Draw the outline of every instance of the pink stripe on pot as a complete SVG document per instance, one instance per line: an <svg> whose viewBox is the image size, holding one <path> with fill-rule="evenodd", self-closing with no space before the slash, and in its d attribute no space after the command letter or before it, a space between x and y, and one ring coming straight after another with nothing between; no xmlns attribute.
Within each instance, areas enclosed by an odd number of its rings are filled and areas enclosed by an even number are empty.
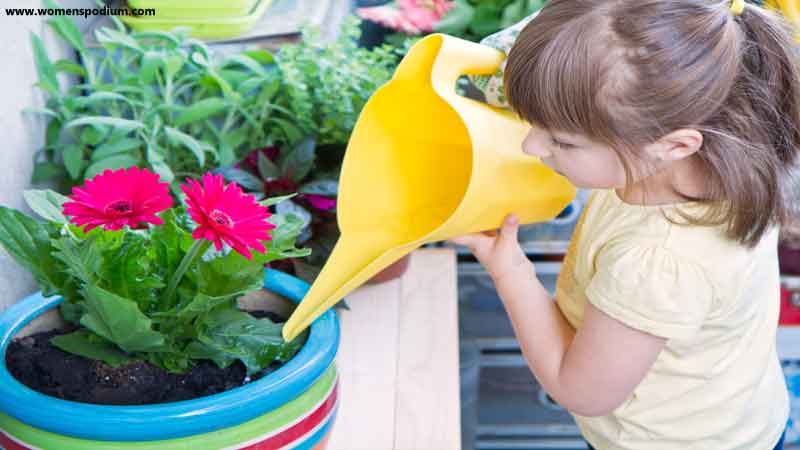
<svg viewBox="0 0 800 450"><path fill-rule="evenodd" d="M309 415L285 430L277 434L274 434L266 439L245 447L241 447L241 450L272 450L279 449L288 444L300 442L302 437L306 437L314 432L320 427L324 425L326 421L332 414L337 403L338 397L338 380L334 385L330 394L320 406Z"/></svg>
<svg viewBox="0 0 800 450"><path fill-rule="evenodd" d="M4 450L41 450L35 447L29 447L23 444L22 441L19 441L7 434L2 430L0 430L0 447Z"/></svg>

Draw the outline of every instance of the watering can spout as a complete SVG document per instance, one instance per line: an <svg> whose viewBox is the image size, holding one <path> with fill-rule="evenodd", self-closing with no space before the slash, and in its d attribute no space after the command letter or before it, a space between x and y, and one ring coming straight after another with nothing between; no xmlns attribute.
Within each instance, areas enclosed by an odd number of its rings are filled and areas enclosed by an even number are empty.
<svg viewBox="0 0 800 450"><path fill-rule="evenodd" d="M346 150L339 181L337 219L341 235L324 266L304 298L282 329L284 339L291 341L326 310L383 269L420 246L464 234L498 228L508 213L517 213L523 225L553 219L575 197L575 187L535 157L524 154L520 147L530 127L512 113L459 95L455 91L456 80L463 74L494 73L505 56L493 48L442 34L433 34L417 42L403 59L391 80L372 95L359 116Z"/></svg>
<svg viewBox="0 0 800 450"><path fill-rule="evenodd" d="M314 320L344 297L348 293L360 286L390 264L408 254L414 248L394 247L392 243L386 241L387 236L378 234L368 235L355 234L357 235L342 235L328 258L323 269L315 280L304 298L319 300L317 301L302 301L282 329L285 340L290 341L308 327Z"/></svg>

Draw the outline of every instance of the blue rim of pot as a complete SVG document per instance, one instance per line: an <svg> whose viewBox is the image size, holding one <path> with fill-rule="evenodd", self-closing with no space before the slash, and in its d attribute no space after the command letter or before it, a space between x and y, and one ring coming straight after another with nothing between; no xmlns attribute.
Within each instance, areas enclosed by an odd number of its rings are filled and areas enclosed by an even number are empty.
<svg viewBox="0 0 800 450"><path fill-rule="evenodd" d="M7 371L4 354L10 341L30 321L61 303L61 296L43 297L40 291L14 304L0 315L0 411L34 427L59 434L83 439L115 441L145 441L178 438L209 432L243 423L277 408L300 395L318 379L333 362L339 343L339 325L334 310L327 311L312 324L307 341L295 357L275 371L247 385L221 393L191 400L169 403L131 406L97 405L63 400L34 391L18 381ZM297 303L304 297L310 286L305 281L273 269L265 269L264 288Z"/></svg>

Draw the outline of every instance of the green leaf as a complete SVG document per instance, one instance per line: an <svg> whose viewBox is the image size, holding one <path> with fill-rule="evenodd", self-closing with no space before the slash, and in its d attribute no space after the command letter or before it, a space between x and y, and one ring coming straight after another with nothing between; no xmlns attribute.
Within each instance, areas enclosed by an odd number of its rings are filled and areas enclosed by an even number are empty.
<svg viewBox="0 0 800 450"><path fill-rule="evenodd" d="M141 53L143 50L137 41L128 34L114 29L104 27L95 30L95 36L98 42L108 47L118 46L127 48L135 51Z"/></svg>
<svg viewBox="0 0 800 450"><path fill-rule="evenodd" d="M80 319L85 313L85 309L82 302L75 302L67 300L65 296L65 300L59 305L59 311L64 320L77 326L81 325L80 324ZM61 293L63 296L63 290Z"/></svg>
<svg viewBox="0 0 800 450"><path fill-rule="evenodd" d="M50 116L54 118L58 118L59 117L57 113L47 108L42 108L28 107L23 109L23 113L40 114Z"/></svg>
<svg viewBox="0 0 800 450"><path fill-rule="evenodd" d="M260 151L258 153L258 168L260 176L264 179L267 180L275 178L279 178L281 176L280 169L267 157Z"/></svg>
<svg viewBox="0 0 800 450"><path fill-rule="evenodd" d="M231 300L231 296L212 297L203 293L198 293L189 303L179 308L176 317L183 321L189 321L194 320L197 316L207 313L219 305Z"/></svg>
<svg viewBox="0 0 800 450"><path fill-rule="evenodd" d="M149 249L145 240L142 236L131 233L124 233L121 245L103 254L103 263L100 273L101 278L106 281L104 285L108 291L125 298L131 298L140 305L140 309L147 312L156 307L156 290L165 286L163 280L156 275L151 259L148 257Z"/></svg>
<svg viewBox="0 0 800 450"><path fill-rule="evenodd" d="M145 359L152 364L165 368L169 372L181 374L187 372L193 366L187 354L181 354L174 351L160 351L157 353L148 353L144 355Z"/></svg>
<svg viewBox="0 0 800 450"><path fill-rule="evenodd" d="M62 72L84 78L88 76L86 69L82 66L73 62L73 61L63 59L58 61L54 65L54 69L58 72Z"/></svg>
<svg viewBox="0 0 800 450"><path fill-rule="evenodd" d="M72 333L56 336L50 339L51 344L67 352L95 360L100 360L113 367L120 367L133 361L133 359L113 345L83 330L80 330Z"/></svg>
<svg viewBox="0 0 800 450"><path fill-rule="evenodd" d="M178 53L171 53L164 59L165 71L165 75L167 79L173 79L184 65L186 57Z"/></svg>
<svg viewBox="0 0 800 450"><path fill-rule="evenodd" d="M53 256L64 262L67 272L73 276L88 284L95 283L98 279L102 263L98 249L94 244L95 237L91 237L82 241L76 241L69 237L63 237L51 240L54 249Z"/></svg>
<svg viewBox="0 0 800 450"><path fill-rule="evenodd" d="M274 64L275 59L272 53L266 50L262 49L255 49L242 52L242 54L250 58L263 65Z"/></svg>
<svg viewBox="0 0 800 450"><path fill-rule="evenodd" d="M225 69L221 69L219 72L219 76L227 82L231 84L231 86L237 86L249 78L249 73L243 70ZM212 80L216 80L213 76L209 75L205 75Z"/></svg>
<svg viewBox="0 0 800 450"><path fill-rule="evenodd" d="M511 26L527 16L527 0L516 0L504 7L502 12L501 23L501 28L506 28Z"/></svg>
<svg viewBox="0 0 800 450"><path fill-rule="evenodd" d="M169 140L173 143L178 143L189 149L194 155L197 160L200 167L202 168L205 164L205 151L211 151L211 146L204 142L199 142L192 137L174 128L168 127L164 127L165 132Z"/></svg>
<svg viewBox="0 0 800 450"><path fill-rule="evenodd" d="M127 153L133 150L141 148L144 144L141 140L130 138L124 138L105 143L97 147L91 154L91 162L97 162L110 156L122 153Z"/></svg>
<svg viewBox="0 0 800 450"><path fill-rule="evenodd" d="M157 351L165 344L165 337L160 333L152 330L152 321L139 310L137 305L134 301L119 296L93 285L85 285L83 290L86 300L87 313L81 318L81 324L101 336L114 343L126 352L147 351Z"/></svg>
<svg viewBox="0 0 800 450"><path fill-rule="evenodd" d="M118 93L106 91L107 92L95 92L84 98L87 105L94 104L101 104L106 102L117 101L122 101L130 104L131 100L127 97Z"/></svg>
<svg viewBox="0 0 800 450"><path fill-rule="evenodd" d="M320 195L330 197L335 197L338 193L338 182L335 180L323 180L315 180L304 185L299 188L297 192L308 194Z"/></svg>
<svg viewBox="0 0 800 450"><path fill-rule="evenodd" d="M166 162L159 148L153 144L148 143L146 154L147 161L150 166L160 177L161 181L170 183L174 180L175 176L172 170Z"/></svg>
<svg viewBox="0 0 800 450"><path fill-rule="evenodd" d="M46 133L46 145L49 146L55 145L59 138L62 128L62 121L59 119L53 118L55 119L50 120L47 126Z"/></svg>
<svg viewBox="0 0 800 450"><path fill-rule="evenodd" d="M287 175L295 182L299 182L308 175L314 165L316 141L312 138L305 138L287 154L281 159L280 164L281 173Z"/></svg>
<svg viewBox="0 0 800 450"><path fill-rule="evenodd" d="M302 346L307 337L307 331L290 343L285 343L281 335L282 325L273 323L267 319L257 319L244 312L233 309L218 309L209 314L201 326L198 341L205 345L205 351L219 353L222 360L237 359L242 361L246 367L249 375L257 372L274 361L287 361L293 357Z"/></svg>
<svg viewBox="0 0 800 450"><path fill-rule="evenodd" d="M38 82L39 86L54 97L58 95L58 83L55 69L45 51L44 46L41 40L37 35L32 33L31 36L31 41L35 64L37 69L39 79Z"/></svg>
<svg viewBox="0 0 800 450"><path fill-rule="evenodd" d="M79 179L85 162L83 159L84 147L78 144L68 144L63 149L63 157L65 166L69 174L72 179Z"/></svg>
<svg viewBox="0 0 800 450"><path fill-rule="evenodd" d="M230 251L226 256L207 261L202 261L197 264L197 281L198 291L212 297L228 297L241 295L260 288L263 281L263 262L248 260L235 251Z"/></svg>
<svg viewBox="0 0 800 450"><path fill-rule="evenodd" d="M88 146L94 146L99 144L105 138L109 131L106 127L95 125L83 127L80 137L80 142Z"/></svg>
<svg viewBox="0 0 800 450"><path fill-rule="evenodd" d="M293 214L274 214L267 220L277 226L271 232L271 240L263 242L268 250L266 254L254 254L254 259L264 263L287 258L304 257L311 254L311 249L298 249L294 247L297 238L304 228L304 223L302 219Z"/></svg>
<svg viewBox="0 0 800 450"><path fill-rule="evenodd" d="M34 170L32 176L32 183L43 183L61 177L66 173L62 165L50 162L44 162L42 163L38 163L34 166Z"/></svg>
<svg viewBox="0 0 800 450"><path fill-rule="evenodd" d="M258 104L267 104L271 103L274 96L279 90L281 86L280 79L274 78L266 82L262 82L261 87L262 89L258 97Z"/></svg>
<svg viewBox="0 0 800 450"><path fill-rule="evenodd" d="M231 167L224 167L213 170L215 171L212 172L222 174L229 182L234 182L241 186L245 191L261 191L263 187L263 181L246 171Z"/></svg>
<svg viewBox="0 0 800 450"><path fill-rule="evenodd" d="M261 76L266 76L267 74L266 70L262 66L260 63L245 54L239 54L231 57L225 62L225 66L227 66L235 63L245 67L254 73Z"/></svg>
<svg viewBox="0 0 800 450"><path fill-rule="evenodd" d="M174 48L181 45L181 39L173 33L164 31L150 30L144 31L135 31L130 33L132 37L140 41L144 39L155 40L168 43L170 47Z"/></svg>
<svg viewBox="0 0 800 450"><path fill-rule="evenodd" d="M213 361L219 368L225 368L234 362L237 358L233 355L217 349L216 346L208 345L198 341L193 341L186 347L185 351L188 356L193 359L205 359Z"/></svg>
<svg viewBox="0 0 800 450"><path fill-rule="evenodd" d="M52 295L64 282L64 276L61 272L64 266L51 255L52 248L49 235L44 225L17 211L0 205L0 242L8 253L13 257L18 264L29 270L40 285L45 295Z"/></svg>
<svg viewBox="0 0 800 450"><path fill-rule="evenodd" d="M285 132L286 138L289 142L295 142L299 141L303 137L302 133L299 128L295 125L284 119L273 117L272 120L278 123L279 127Z"/></svg>
<svg viewBox="0 0 800 450"><path fill-rule="evenodd" d="M183 255L181 251L182 247L181 241L187 242L189 247L193 242L190 233L184 230L178 226L174 208L162 212L161 217L164 222L161 226L151 228L151 236L150 241L153 245L153 264L161 269L162 276L166 277L175 272L181 261Z"/></svg>
<svg viewBox="0 0 800 450"><path fill-rule="evenodd" d="M159 51L147 50L142 55L139 71L139 75L143 83L148 84L153 83L156 77L156 73L159 67L162 65L163 53Z"/></svg>
<svg viewBox="0 0 800 450"><path fill-rule="evenodd" d="M56 16L52 16L47 21L54 30L75 49L83 53L87 51L81 33L78 28L72 17L66 16L58 15ZM53 0L45 0L44 3L47 8L60 8Z"/></svg>
<svg viewBox="0 0 800 450"><path fill-rule="evenodd" d="M143 123L139 121L111 117L95 116L88 116L75 119L64 125L64 128L69 128L84 125L106 125L131 131L145 127Z"/></svg>
<svg viewBox="0 0 800 450"><path fill-rule="evenodd" d="M63 214L63 204L71 199L49 189L43 190L27 190L23 192L23 196L30 209L46 220L60 224L65 224L69 222Z"/></svg>
<svg viewBox="0 0 800 450"><path fill-rule="evenodd" d="M293 193L287 195L275 197L268 198L259 202L262 206L269 206L277 204L285 200L287 200L297 195L297 193Z"/></svg>
<svg viewBox="0 0 800 450"><path fill-rule="evenodd" d="M226 101L217 97L211 97L196 102L189 106L179 115L175 122L175 126L180 126L206 119L220 113L226 109L228 105Z"/></svg>
<svg viewBox="0 0 800 450"><path fill-rule="evenodd" d="M486 36L500 29L501 27L501 16L500 5L494 2L482 2L477 4L470 25L470 30L479 36Z"/></svg>
<svg viewBox="0 0 800 450"><path fill-rule="evenodd" d="M220 145L218 156L219 165L223 167L227 167L232 165L235 161L236 157L234 150L228 143L223 141Z"/></svg>
<svg viewBox="0 0 800 450"><path fill-rule="evenodd" d="M135 166L139 163L138 159L126 154L119 154L117 155L109 156L90 165L86 170L84 177L85 179L89 179L102 172L107 169L129 168L130 167Z"/></svg>
<svg viewBox="0 0 800 450"><path fill-rule="evenodd" d="M242 127L232 131L230 131L221 136L221 140L224 145L231 149L235 149L242 145L248 138L249 136L246 128Z"/></svg>

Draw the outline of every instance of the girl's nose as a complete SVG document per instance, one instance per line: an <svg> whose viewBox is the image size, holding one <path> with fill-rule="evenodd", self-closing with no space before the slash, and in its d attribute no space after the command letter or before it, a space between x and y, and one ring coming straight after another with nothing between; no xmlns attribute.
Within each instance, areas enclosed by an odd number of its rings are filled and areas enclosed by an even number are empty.
<svg viewBox="0 0 800 450"><path fill-rule="evenodd" d="M522 149L525 154L542 158L548 158L552 155L545 143L545 142L533 128L525 138L522 144Z"/></svg>

